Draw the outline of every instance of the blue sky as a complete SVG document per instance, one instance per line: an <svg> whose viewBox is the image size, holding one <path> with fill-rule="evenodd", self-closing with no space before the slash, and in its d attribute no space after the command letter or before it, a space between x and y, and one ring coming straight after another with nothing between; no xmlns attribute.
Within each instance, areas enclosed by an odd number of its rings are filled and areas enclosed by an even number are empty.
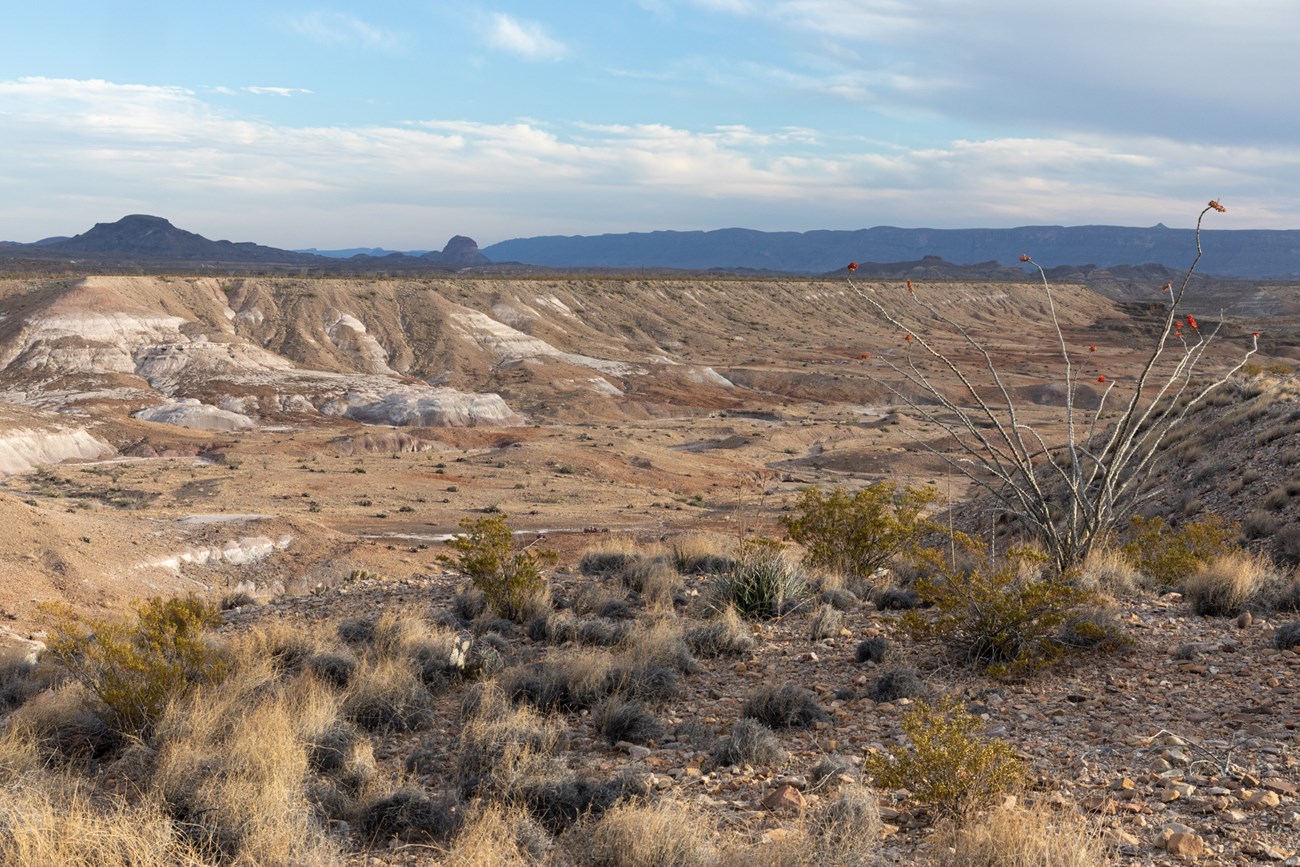
<svg viewBox="0 0 1300 867"><path fill-rule="evenodd" d="M742 226L768 230L849 229L883 225L943 227L1055 224L1188 225L1207 198L1220 196L1229 209L1215 228L1300 228L1300 5L1293 0L1092 0L1088 4L1027 0L633 0L472 3L408 0L320 5L310 2L76 2L7 3L0 81L0 239L22 241L78 232L129 213L154 213L208 237L295 247L439 248L452 234L469 234L483 245L520 236Z"/></svg>

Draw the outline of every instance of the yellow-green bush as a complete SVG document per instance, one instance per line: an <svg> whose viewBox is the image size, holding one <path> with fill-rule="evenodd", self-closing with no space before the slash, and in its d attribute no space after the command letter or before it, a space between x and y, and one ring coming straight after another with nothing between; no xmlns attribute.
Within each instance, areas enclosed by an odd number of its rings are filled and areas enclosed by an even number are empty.
<svg viewBox="0 0 1300 867"><path fill-rule="evenodd" d="M1133 517L1129 541L1123 547L1124 553L1137 568L1161 585L1177 585L1210 560L1236 550L1235 538L1240 530L1236 523L1229 523L1212 513L1195 520L1182 522L1177 528L1171 527L1161 516L1148 519Z"/></svg>
<svg viewBox="0 0 1300 867"><path fill-rule="evenodd" d="M555 560L555 553L547 550L530 550L514 551L513 536L505 514L477 519L465 517L459 525L463 533L447 543L459 555L455 558L444 557L484 593L488 603L497 615L521 623L529 619L548 597L548 583L540 567Z"/></svg>
<svg viewBox="0 0 1300 867"><path fill-rule="evenodd" d="M795 504L795 515L781 517L781 523L790 538L806 548L805 560L811 565L847 574L868 575L900 555L908 554L933 527L921 514L938 496L932 487L907 487L901 492L890 482L878 482L854 493L838 487L826 493L816 486L804 490Z"/></svg>
<svg viewBox="0 0 1300 867"><path fill-rule="evenodd" d="M922 600L933 606L934 611L907 611L901 620L914 638L937 638L948 644L959 660L984 668L994 675L1022 675L1050 664L1069 649L1059 640L1059 629L1090 595L1066 580L1041 569L1047 559L1024 548L1012 550L997 567L980 565L955 571L944 567L937 576L919 578L915 590Z"/></svg>
<svg viewBox="0 0 1300 867"><path fill-rule="evenodd" d="M932 705L921 701L904 717L902 725L910 743L910 748L895 747L887 753L870 753L864 759L864 770L873 775L878 787L908 790L917 801L928 805L942 817L960 819L991 805L1023 779L1024 766L1009 744L996 739L984 740L977 735L983 721L967 711L961 702L949 696Z"/></svg>
<svg viewBox="0 0 1300 867"><path fill-rule="evenodd" d="M134 620L85 618L63 606L49 609L54 619L51 638L48 644L50 654L106 707L117 730L130 734L146 735L161 716L169 701L198 684L215 682L225 674L228 665L218 650L208 642L207 631L221 621L217 607L195 597L165 599L157 596L136 605Z"/></svg>

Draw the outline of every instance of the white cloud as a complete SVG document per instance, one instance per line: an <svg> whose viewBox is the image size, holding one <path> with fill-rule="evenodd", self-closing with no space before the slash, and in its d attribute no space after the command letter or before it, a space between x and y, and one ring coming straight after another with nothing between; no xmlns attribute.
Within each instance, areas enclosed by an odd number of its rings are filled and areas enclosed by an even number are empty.
<svg viewBox="0 0 1300 867"><path fill-rule="evenodd" d="M310 40L326 45L359 45L366 48L388 52L396 52L405 47L406 37L399 32L373 25L357 17L345 13L317 10L288 20L289 28Z"/></svg>
<svg viewBox="0 0 1300 867"><path fill-rule="evenodd" d="M264 86L249 86L242 89L250 94L259 95L271 95L285 97L292 96L298 94L312 94L311 90L303 88L295 88Z"/></svg>
<svg viewBox="0 0 1300 867"><path fill-rule="evenodd" d="M491 15L488 36L489 43L495 47L524 59L534 61L563 59L568 53L568 47L550 36L542 25L536 22L520 19L498 12Z"/></svg>
<svg viewBox="0 0 1300 867"><path fill-rule="evenodd" d="M924 149L830 136L814 130L730 125L694 130L661 123L552 125L536 120L494 124L463 120L425 120L397 126L297 127L233 116L185 88L115 84L111 82L26 78L0 82L1 187L9 204L0 216L0 238L17 241L82 231L93 223L136 212L156 213L210 237L233 237L281 246L438 245L454 233L472 234L483 244L518 235L747 226L764 229L857 228L882 224L947 227L1039 223L1186 224L1209 197L1222 196L1231 210L1216 228L1290 227L1300 223L1300 203L1288 192L1300 188L1300 157L1292 146L1188 144L1157 136L1015 137L967 138Z"/></svg>

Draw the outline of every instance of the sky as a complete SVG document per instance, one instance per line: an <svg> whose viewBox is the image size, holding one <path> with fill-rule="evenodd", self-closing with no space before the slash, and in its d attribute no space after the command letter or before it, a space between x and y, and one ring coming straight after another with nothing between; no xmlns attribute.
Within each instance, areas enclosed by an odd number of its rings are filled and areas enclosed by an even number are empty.
<svg viewBox="0 0 1300 867"><path fill-rule="evenodd" d="M1228 206L1211 228L1300 228L1300 4L1292 0L746 0L563 0L483 3L406 0L360 2L46 0L6 4L0 67L0 241L75 234L132 213L155 214L207 237L293 248L440 249L453 234L470 235L482 246L515 237L738 227L774 230L1108 224L1189 226L1210 197Z"/></svg>

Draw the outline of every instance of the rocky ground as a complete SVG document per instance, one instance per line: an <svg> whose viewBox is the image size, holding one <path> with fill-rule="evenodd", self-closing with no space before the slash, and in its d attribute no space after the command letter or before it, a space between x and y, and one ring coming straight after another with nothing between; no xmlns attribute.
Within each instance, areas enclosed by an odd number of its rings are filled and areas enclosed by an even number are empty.
<svg viewBox="0 0 1300 867"><path fill-rule="evenodd" d="M1118 601L1116 611L1134 646L1128 652L1075 658L1027 681L1000 681L950 663L940 645L910 641L896 625L896 612L879 612L869 602L846 612L839 635L815 642L808 637L809 613L753 625L757 648L738 661L708 662L682 679L682 692L657 712L671 735L647 745L607 745L586 713L563 716L571 737L564 762L582 776L604 781L628 771L653 790L696 805L718 820L724 845L780 837L797 817L831 792L814 782L813 768L828 756L842 756L856 769L865 753L900 743L902 718L914 701L908 697L878 704L868 696L883 671L910 669L920 674L923 698L956 695L985 720L987 736L1007 740L1027 762L1030 774L1020 802L1085 814L1111 846L1116 864L1209 864L1300 863L1299 652L1273 649L1272 631L1284 619L1195 617L1177 593L1135 595ZM784 730L779 737L790 758L774 766L713 769L708 761L713 740L740 718L743 702L754 689L770 683L795 683L812 689L830 717L806 730ZM367 617L388 608L436 612L451 608L456 576L418 574L406 579L363 580L317 597L290 600L230 614L231 629L272 619ZM383 738L375 748L382 770L394 783L404 778L403 763L412 750L434 744L446 766L420 775L418 783L438 792L451 776L462 697L457 692L443 697L431 733ZM937 842L931 817L900 792L882 792L886 829L880 848L887 863L928 864ZM892 649L882 663L856 663L856 644L876 635L888 638ZM507 665L541 658L545 648L514 632L505 655ZM400 850L358 855L357 864L423 863L427 855ZM569 600L594 581L561 568L556 591ZM681 615L703 614L706 579L687 579L691 601Z"/></svg>

